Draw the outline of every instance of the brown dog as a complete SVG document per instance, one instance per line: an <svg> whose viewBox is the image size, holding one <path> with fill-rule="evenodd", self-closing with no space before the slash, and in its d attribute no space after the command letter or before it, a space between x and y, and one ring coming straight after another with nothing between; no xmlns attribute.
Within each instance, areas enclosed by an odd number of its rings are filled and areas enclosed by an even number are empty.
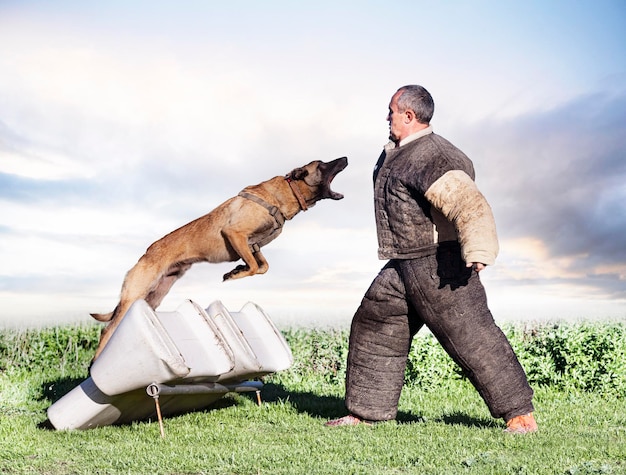
<svg viewBox="0 0 626 475"><path fill-rule="evenodd" d="M225 280L266 273L269 267L259 248L275 239L281 232L284 221L292 219L298 212L307 210L320 200L329 198L335 200L343 199L343 195L331 190L330 185L335 176L348 165L346 156L329 162L315 161L292 171L284 177L278 176L257 185L246 187L239 195L224 202L208 214L197 219L168 234L151 245L137 263L127 274L123 283L120 301L112 313L106 314L91 314L96 320L110 323L103 329L94 359L98 357L129 308L136 300L144 299L153 309L157 308L174 283L196 262L218 263L236 261L241 258L245 262L223 276Z"/></svg>

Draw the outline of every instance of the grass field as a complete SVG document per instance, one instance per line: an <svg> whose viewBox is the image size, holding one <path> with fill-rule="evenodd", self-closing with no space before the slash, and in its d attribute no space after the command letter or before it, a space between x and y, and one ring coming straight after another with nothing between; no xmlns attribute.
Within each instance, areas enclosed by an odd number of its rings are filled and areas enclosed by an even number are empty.
<svg viewBox="0 0 626 475"><path fill-rule="evenodd" d="M479 396L428 334L417 338L410 354L398 420L369 427L325 428L324 421L344 414L343 395L347 332L286 331L296 362L291 369L266 378L261 407L249 395L228 395L208 410L165 419L166 439L160 439L158 424L149 421L85 431L57 432L46 427L46 407L80 383L87 375L87 365L96 344L98 327L90 326L0 332L0 473L26 474L626 474L626 324L571 325L505 329L536 390L538 433L526 436L503 434L503 422L492 419Z"/></svg>

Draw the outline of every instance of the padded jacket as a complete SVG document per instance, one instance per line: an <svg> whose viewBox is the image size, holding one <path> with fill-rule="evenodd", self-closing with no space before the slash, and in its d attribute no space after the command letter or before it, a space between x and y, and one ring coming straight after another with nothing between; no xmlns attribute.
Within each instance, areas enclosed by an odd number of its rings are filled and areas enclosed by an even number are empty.
<svg viewBox="0 0 626 475"><path fill-rule="evenodd" d="M374 202L379 248L378 254L380 259L411 259L435 253L439 243L459 241L465 262L478 262L488 265L494 264L498 251L498 244L494 218L489 204L474 183L474 169L471 161L462 151L443 138L431 132L433 128L429 127L408 138L409 142L396 147L394 143L388 143L378 160L374 172Z"/></svg>

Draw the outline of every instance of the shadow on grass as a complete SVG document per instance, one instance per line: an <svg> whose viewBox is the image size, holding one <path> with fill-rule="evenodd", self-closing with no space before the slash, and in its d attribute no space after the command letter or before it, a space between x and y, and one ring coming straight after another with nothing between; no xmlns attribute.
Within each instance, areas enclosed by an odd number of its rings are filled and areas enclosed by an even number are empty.
<svg viewBox="0 0 626 475"><path fill-rule="evenodd" d="M85 378L60 378L52 381L44 382L41 389L41 400L48 400L52 403L56 402L73 389L81 384Z"/></svg>
<svg viewBox="0 0 626 475"><path fill-rule="evenodd" d="M299 412L307 414L313 417L324 419L333 419L347 415L344 399L334 396L324 396L309 392L300 392L287 390L281 385L269 383L264 386L262 393L264 402L275 402L284 401L288 402ZM441 416L430 420L451 425L461 425L479 428L489 428L498 426L494 420L486 418L476 418L461 412ZM396 418L398 424L424 423L426 420L423 416L404 411L399 411Z"/></svg>
<svg viewBox="0 0 626 475"><path fill-rule="evenodd" d="M313 392L302 392L289 390L279 384L268 383L263 386L262 393L262 398L265 403L287 402L299 412L307 414L312 417L328 420L341 417L347 414L344 399L336 396L319 395ZM56 402L85 380L78 378L61 378L42 384L41 399ZM451 425L461 425L479 428L491 428L497 425L493 419L476 418L461 412L450 413L431 420L435 422L440 422ZM177 417L186 413L213 411L233 406L239 404L234 398L223 397L206 408L196 411L188 411L170 415L167 418ZM404 411L399 411L396 418L398 424L422 423L426 420L423 416ZM38 425L42 429L52 430L53 428L47 420Z"/></svg>
<svg viewBox="0 0 626 475"><path fill-rule="evenodd" d="M477 428L495 428L500 426L496 420L488 418L476 418L460 412L454 412L454 413L446 415L433 419L436 422L442 422L451 425L460 425Z"/></svg>
<svg viewBox="0 0 626 475"><path fill-rule="evenodd" d="M346 410L343 399L335 396L329 396L321 395L311 392L300 392L286 389L281 385L270 383L264 385L262 392L263 401L271 403L284 401L289 403L299 412L307 414L313 417L326 418L333 418L340 417L346 414Z"/></svg>

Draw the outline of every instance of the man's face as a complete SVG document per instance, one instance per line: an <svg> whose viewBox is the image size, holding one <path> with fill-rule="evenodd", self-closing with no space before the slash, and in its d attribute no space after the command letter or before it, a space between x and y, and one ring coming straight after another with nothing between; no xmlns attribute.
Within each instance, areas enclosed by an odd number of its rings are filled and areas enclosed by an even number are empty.
<svg viewBox="0 0 626 475"><path fill-rule="evenodd" d="M389 105L389 112L386 120L389 122L389 129L390 133L389 138L396 143L406 137L406 114L403 112L399 112L398 107L398 99L403 91L399 91L394 94Z"/></svg>

